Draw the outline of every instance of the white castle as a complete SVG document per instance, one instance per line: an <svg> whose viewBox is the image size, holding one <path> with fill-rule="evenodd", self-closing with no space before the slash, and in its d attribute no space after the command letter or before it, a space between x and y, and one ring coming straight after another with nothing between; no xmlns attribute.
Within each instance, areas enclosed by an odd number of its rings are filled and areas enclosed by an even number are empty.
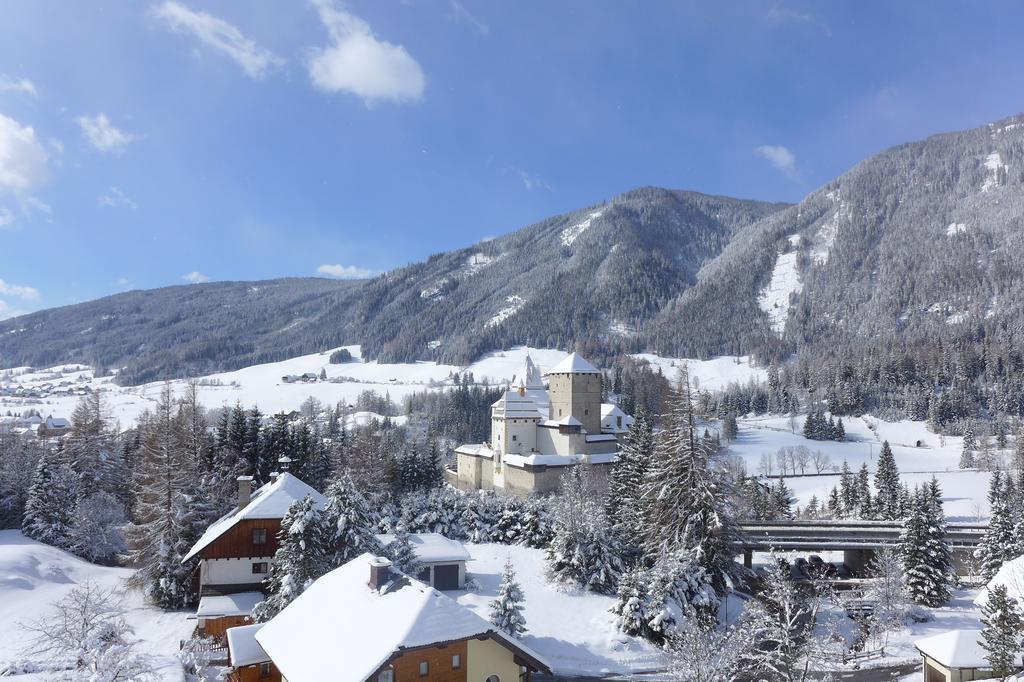
<svg viewBox="0 0 1024 682"><path fill-rule="evenodd" d="M542 375L528 355L523 369L513 380L512 385L491 408L491 437L489 442L463 445L457 448L458 488L506 491L521 495L554 492L565 467L581 463L597 465L596 470L604 471L616 462L620 439L627 433L633 419L615 405L601 402L601 372L575 352Z"/></svg>

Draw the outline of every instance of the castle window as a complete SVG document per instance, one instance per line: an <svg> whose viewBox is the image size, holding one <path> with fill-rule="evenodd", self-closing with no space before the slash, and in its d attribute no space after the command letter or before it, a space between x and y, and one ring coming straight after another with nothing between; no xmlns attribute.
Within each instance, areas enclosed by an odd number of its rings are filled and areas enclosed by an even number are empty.
<svg viewBox="0 0 1024 682"><path fill-rule="evenodd" d="M512 438L513 442L517 441L517 435L513 434Z"/></svg>
<svg viewBox="0 0 1024 682"><path fill-rule="evenodd" d="M617 424L617 428L621 429L622 427L622 419L621 415L616 417Z"/></svg>
<svg viewBox="0 0 1024 682"><path fill-rule="evenodd" d="M585 408L584 412L585 416L589 415L589 408Z"/></svg>

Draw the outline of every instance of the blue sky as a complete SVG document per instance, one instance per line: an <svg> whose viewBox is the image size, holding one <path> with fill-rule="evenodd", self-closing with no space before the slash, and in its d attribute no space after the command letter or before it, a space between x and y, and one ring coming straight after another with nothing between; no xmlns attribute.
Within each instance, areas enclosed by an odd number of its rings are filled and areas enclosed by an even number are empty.
<svg viewBox="0 0 1024 682"><path fill-rule="evenodd" d="M1013 2L687 2L424 0L325 0L68 2L0 0L0 317L124 291L198 281L317 275L347 277L375 273L524 226L547 216L595 203L637 186L654 185L761 199L795 201L875 151L936 132L977 126L1024 110L1024 4Z"/></svg>

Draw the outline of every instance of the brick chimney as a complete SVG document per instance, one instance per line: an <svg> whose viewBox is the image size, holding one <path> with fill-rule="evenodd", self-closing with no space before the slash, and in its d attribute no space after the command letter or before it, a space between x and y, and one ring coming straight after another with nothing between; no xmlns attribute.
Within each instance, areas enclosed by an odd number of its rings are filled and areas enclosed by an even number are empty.
<svg viewBox="0 0 1024 682"><path fill-rule="evenodd" d="M238 486L238 508L241 509L245 507L249 504L251 498L253 477L251 476L240 476L237 478Z"/></svg>
<svg viewBox="0 0 1024 682"><path fill-rule="evenodd" d="M370 572L368 586L373 590L377 591L386 585L391 581L391 570L392 562L384 557L373 557L370 561Z"/></svg>

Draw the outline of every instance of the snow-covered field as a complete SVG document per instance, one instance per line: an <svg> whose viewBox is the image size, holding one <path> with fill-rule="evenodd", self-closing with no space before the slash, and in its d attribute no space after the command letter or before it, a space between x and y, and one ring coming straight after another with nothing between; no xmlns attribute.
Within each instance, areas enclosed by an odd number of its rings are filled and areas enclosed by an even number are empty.
<svg viewBox="0 0 1024 682"><path fill-rule="evenodd" d="M707 360L685 359L663 357L650 353L631 354L634 359L646 361L661 369L661 373L672 383L676 380L680 367L685 363L690 378L697 389L714 391L724 389L730 384L746 384L752 379L758 381L767 381L767 369L752 366L749 356L720 356Z"/></svg>
<svg viewBox="0 0 1024 682"><path fill-rule="evenodd" d="M659 651L649 643L624 635L615 629L614 615L609 612L616 598L578 590L562 590L548 583L544 576L544 550L493 544L467 544L472 559L466 568L479 586L478 591L463 591L451 593L460 603L471 608L484 618L489 618L489 603L496 597L506 559L511 558L525 597L525 614L528 631L523 640L525 644L545 657L556 673L567 675L579 674L594 675L609 673L627 674L662 668L665 661Z"/></svg>
<svg viewBox="0 0 1024 682"><path fill-rule="evenodd" d="M25 658L23 651L30 636L18 624L46 616L52 604L65 596L78 585L91 581L105 588L123 588L123 581L132 573L131 569L97 566L63 551L24 537L19 530L0 530L0 634L0 662ZM127 619L140 643L139 650L155 657L161 674L159 679L167 682L183 680L182 669L175 656L179 648L179 640L188 638L195 625L186 612L165 612L146 606L139 592L132 591L125 594L125 606L128 610ZM50 679L44 674L17 676L23 681Z"/></svg>
<svg viewBox="0 0 1024 682"><path fill-rule="evenodd" d="M837 473L845 459L854 473L865 463L873 474L882 442L889 440L902 480L912 486L929 481L934 474L944 491L944 505L948 518L957 521L974 521L988 516L987 490L990 475L986 472L961 471L958 466L962 445L961 437L942 437L927 430L925 422L886 422L869 416L843 419L847 440L843 442L808 440L802 436L803 416L793 418L776 416L739 419L738 438L728 446L731 453L742 457L750 474L762 473L762 456L766 454L772 459L772 476L781 473L774 456L780 448L804 446L812 451L820 451L829 458L828 475L787 476L787 483L803 507L813 494L821 501L826 500L829 491L839 483ZM807 465L807 474L815 474L814 465Z"/></svg>

